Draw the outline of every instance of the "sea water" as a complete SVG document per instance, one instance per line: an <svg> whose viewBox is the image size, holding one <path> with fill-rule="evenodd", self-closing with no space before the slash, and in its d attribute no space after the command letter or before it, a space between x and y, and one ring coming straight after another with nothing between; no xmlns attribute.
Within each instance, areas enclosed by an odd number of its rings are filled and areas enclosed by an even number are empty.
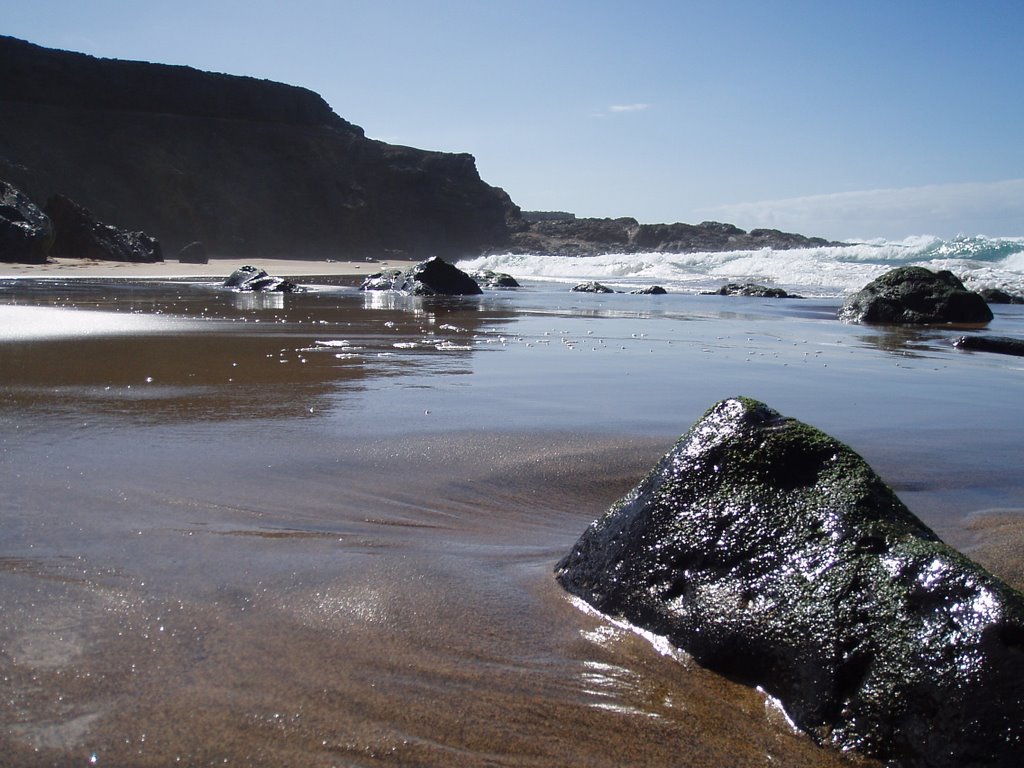
<svg viewBox="0 0 1024 768"><path fill-rule="evenodd" d="M997 530L991 563L1018 577L1023 487L1019 466L1022 364L1018 358L959 351L949 342L963 328L876 329L837 322L838 296L790 300L695 295L682 289L663 296L571 294L565 281L522 274L524 288L456 299L360 293L350 282L313 279L308 293L268 296L236 294L212 282L15 280L0 282L0 763L19 765L530 765L839 766L850 762L793 732L769 696L715 676L606 617L579 610L552 578L552 569L588 524L641 478L684 430L718 399L744 393L827 431L861 452L913 511L955 545ZM1024 337L1024 307L1000 306L990 332Z"/></svg>
<svg viewBox="0 0 1024 768"><path fill-rule="evenodd" d="M781 250L769 249L681 254L664 253L612 254L589 257L567 257L507 254L484 257L465 262L468 269L492 269L518 277L567 282L598 280L626 290L656 283L670 290L691 291L713 290L726 282L757 282L808 296L838 297L860 289L868 282L894 267L910 265L955 272L971 289L996 288L1019 295L1024 294L1024 237L996 238L963 236L948 240L927 236L917 236L898 241L878 240L847 243L838 247Z"/></svg>

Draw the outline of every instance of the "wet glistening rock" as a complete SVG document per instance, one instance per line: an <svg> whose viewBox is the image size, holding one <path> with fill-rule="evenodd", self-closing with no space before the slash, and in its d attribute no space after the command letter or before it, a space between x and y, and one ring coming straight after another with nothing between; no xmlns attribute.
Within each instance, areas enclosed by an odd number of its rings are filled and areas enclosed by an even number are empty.
<svg viewBox="0 0 1024 768"><path fill-rule="evenodd" d="M589 527L555 571L560 584L601 611L663 635L706 666L736 680L760 686L780 700L795 723L821 743L908 766L1014 765L1024 744L1024 597L947 545L911 513L859 455L840 442L757 401L739 398L721 401L690 429L642 482Z"/></svg>

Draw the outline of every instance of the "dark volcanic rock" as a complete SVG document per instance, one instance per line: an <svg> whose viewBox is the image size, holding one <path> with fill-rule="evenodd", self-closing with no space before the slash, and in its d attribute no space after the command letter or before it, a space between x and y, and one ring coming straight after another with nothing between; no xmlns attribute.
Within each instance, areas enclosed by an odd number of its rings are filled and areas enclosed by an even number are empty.
<svg viewBox="0 0 1024 768"><path fill-rule="evenodd" d="M266 271L250 265L244 265L232 273L225 281L223 285L243 292L280 292L284 293L303 292L304 288L286 279L269 275Z"/></svg>
<svg viewBox="0 0 1024 768"><path fill-rule="evenodd" d="M974 351L981 351L1018 356L1024 356L1024 340L1006 337L979 335L959 337L952 342L955 348Z"/></svg>
<svg viewBox="0 0 1024 768"><path fill-rule="evenodd" d="M657 285L653 285L646 287L633 290L628 293L638 295L660 295L667 294L667 290L662 287Z"/></svg>
<svg viewBox="0 0 1024 768"><path fill-rule="evenodd" d="M1010 294L1002 290L993 288L980 290L979 293L985 300L988 304L1024 304L1024 297L1017 295Z"/></svg>
<svg viewBox="0 0 1024 768"><path fill-rule="evenodd" d="M129 232L96 220L90 211L62 195L54 195L46 204L45 211L52 222L56 235L50 252L53 257L83 258L124 262L154 263L163 261L160 244L156 239L143 232Z"/></svg>
<svg viewBox="0 0 1024 768"><path fill-rule="evenodd" d="M208 256L204 244L198 241L194 241L181 249L177 256L179 263L194 264L208 264Z"/></svg>
<svg viewBox="0 0 1024 768"><path fill-rule="evenodd" d="M590 282L581 283L574 286L569 290L572 292L600 293L605 294L614 293L614 290L596 281L588 281Z"/></svg>
<svg viewBox="0 0 1024 768"><path fill-rule="evenodd" d="M797 295L790 294L782 288L770 287L753 283L740 284L734 283L729 283L722 286L716 291L706 293L705 295L744 296L764 298L803 298Z"/></svg>
<svg viewBox="0 0 1024 768"><path fill-rule="evenodd" d="M900 267L884 274L847 299L839 315L845 322L879 324L984 324L992 320L993 315L985 301L979 294L966 290L960 280L950 272L945 270L936 273L922 267Z"/></svg>
<svg viewBox="0 0 1024 768"><path fill-rule="evenodd" d="M47 252L52 242L53 232L50 220L29 198L18 189L4 181L0 181L0 262L45 263Z"/></svg>
<svg viewBox="0 0 1024 768"><path fill-rule="evenodd" d="M471 276L476 282L483 287L495 289L500 288L517 288L521 286L510 274L496 272L489 270L480 270L471 274Z"/></svg>
<svg viewBox="0 0 1024 768"><path fill-rule="evenodd" d="M366 277L359 289L365 291L389 290L419 296L444 295L472 295L481 294L482 290L475 280L465 272L437 257L431 257L405 272L398 270L391 270Z"/></svg>
<svg viewBox="0 0 1024 768"><path fill-rule="evenodd" d="M899 766L1017 765L1024 743L1024 597L939 540L847 445L754 401L740 397L717 404L685 434L645 480L592 525L555 569L560 584L598 609L665 636L704 665L739 681L759 685L782 702L793 721L823 744L860 751Z"/></svg>
<svg viewBox="0 0 1024 768"><path fill-rule="evenodd" d="M403 271L399 269L391 269L369 275L365 278L360 286L360 291L384 291L401 290L404 284Z"/></svg>
<svg viewBox="0 0 1024 768"><path fill-rule="evenodd" d="M62 193L87 206L102 220L130 221L159 238L172 253L199 238L214 255L306 258L425 257L434 253L451 259L488 252L529 252L572 255L648 251L685 252L834 245L825 240L769 230L744 231L723 223L641 225L634 219L577 219L571 214L532 214L528 222L505 192L482 181L472 155L434 152L369 140L362 129L335 114L321 97L306 89L269 81L200 71L186 67L104 59L45 48L0 35L0 175L37 201Z"/></svg>
<svg viewBox="0 0 1024 768"><path fill-rule="evenodd" d="M662 252L669 253L714 252L733 250L783 249L834 246L843 244L775 230L760 229L747 232L733 225L717 222L658 224L641 224L634 218L601 219L566 217L538 218L532 214L527 221L521 221L505 251L570 256L612 253Z"/></svg>
<svg viewBox="0 0 1024 768"><path fill-rule="evenodd" d="M159 238L171 254L194 240L202 240L211 255L242 257L352 258L444 255L453 258L505 243L519 211L504 192L481 181L473 156L420 150L367 139L362 129L337 116L320 96L306 89L259 79L204 72L185 67L103 59L41 47L0 35L0 175L37 201L64 193L107 221L128 221Z"/></svg>

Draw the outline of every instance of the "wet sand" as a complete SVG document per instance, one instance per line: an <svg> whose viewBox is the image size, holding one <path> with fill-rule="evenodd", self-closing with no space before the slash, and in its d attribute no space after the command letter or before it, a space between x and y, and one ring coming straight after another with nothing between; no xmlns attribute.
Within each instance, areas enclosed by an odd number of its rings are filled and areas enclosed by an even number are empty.
<svg viewBox="0 0 1024 768"><path fill-rule="evenodd" d="M551 570L586 525L636 482L706 408L719 398L746 393L848 441L939 534L1017 585L1021 585L1024 482L1019 476L1020 362L952 350L941 333L890 334L834 324L829 302L780 303L710 297L567 296L562 288L540 285L470 300L426 300L357 293L351 272L299 296L253 297L220 290L214 281L0 280L0 328L29 328L0 342L0 669L0 762L18 765L462 765L837 766L864 763L814 746L759 693L702 670L684 657L573 603L555 584ZM1012 308L1000 311L993 331L1019 333L1024 315Z"/></svg>

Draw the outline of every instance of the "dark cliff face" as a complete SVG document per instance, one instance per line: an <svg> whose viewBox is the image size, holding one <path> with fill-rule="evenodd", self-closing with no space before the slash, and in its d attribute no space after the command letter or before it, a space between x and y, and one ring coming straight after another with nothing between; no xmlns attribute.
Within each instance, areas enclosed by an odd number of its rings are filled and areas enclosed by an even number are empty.
<svg viewBox="0 0 1024 768"><path fill-rule="evenodd" d="M0 94L3 100L99 110L107 110L315 125L333 122L361 136L363 131L336 116L320 96L310 90L265 80L199 71L189 67L95 58L84 54L52 50L10 37L0 37L0 67L4 73Z"/></svg>
<svg viewBox="0 0 1024 768"><path fill-rule="evenodd" d="M441 153L389 145L365 138L362 130L336 115L321 97L308 90L269 81L203 72L184 67L110 60L46 49L7 36L0 41L0 175L38 201L62 193L92 210L97 217L123 227L144 230L160 239L168 253L198 239L214 256L330 257L464 255L503 245L519 211L504 192L481 181L471 155Z"/></svg>

